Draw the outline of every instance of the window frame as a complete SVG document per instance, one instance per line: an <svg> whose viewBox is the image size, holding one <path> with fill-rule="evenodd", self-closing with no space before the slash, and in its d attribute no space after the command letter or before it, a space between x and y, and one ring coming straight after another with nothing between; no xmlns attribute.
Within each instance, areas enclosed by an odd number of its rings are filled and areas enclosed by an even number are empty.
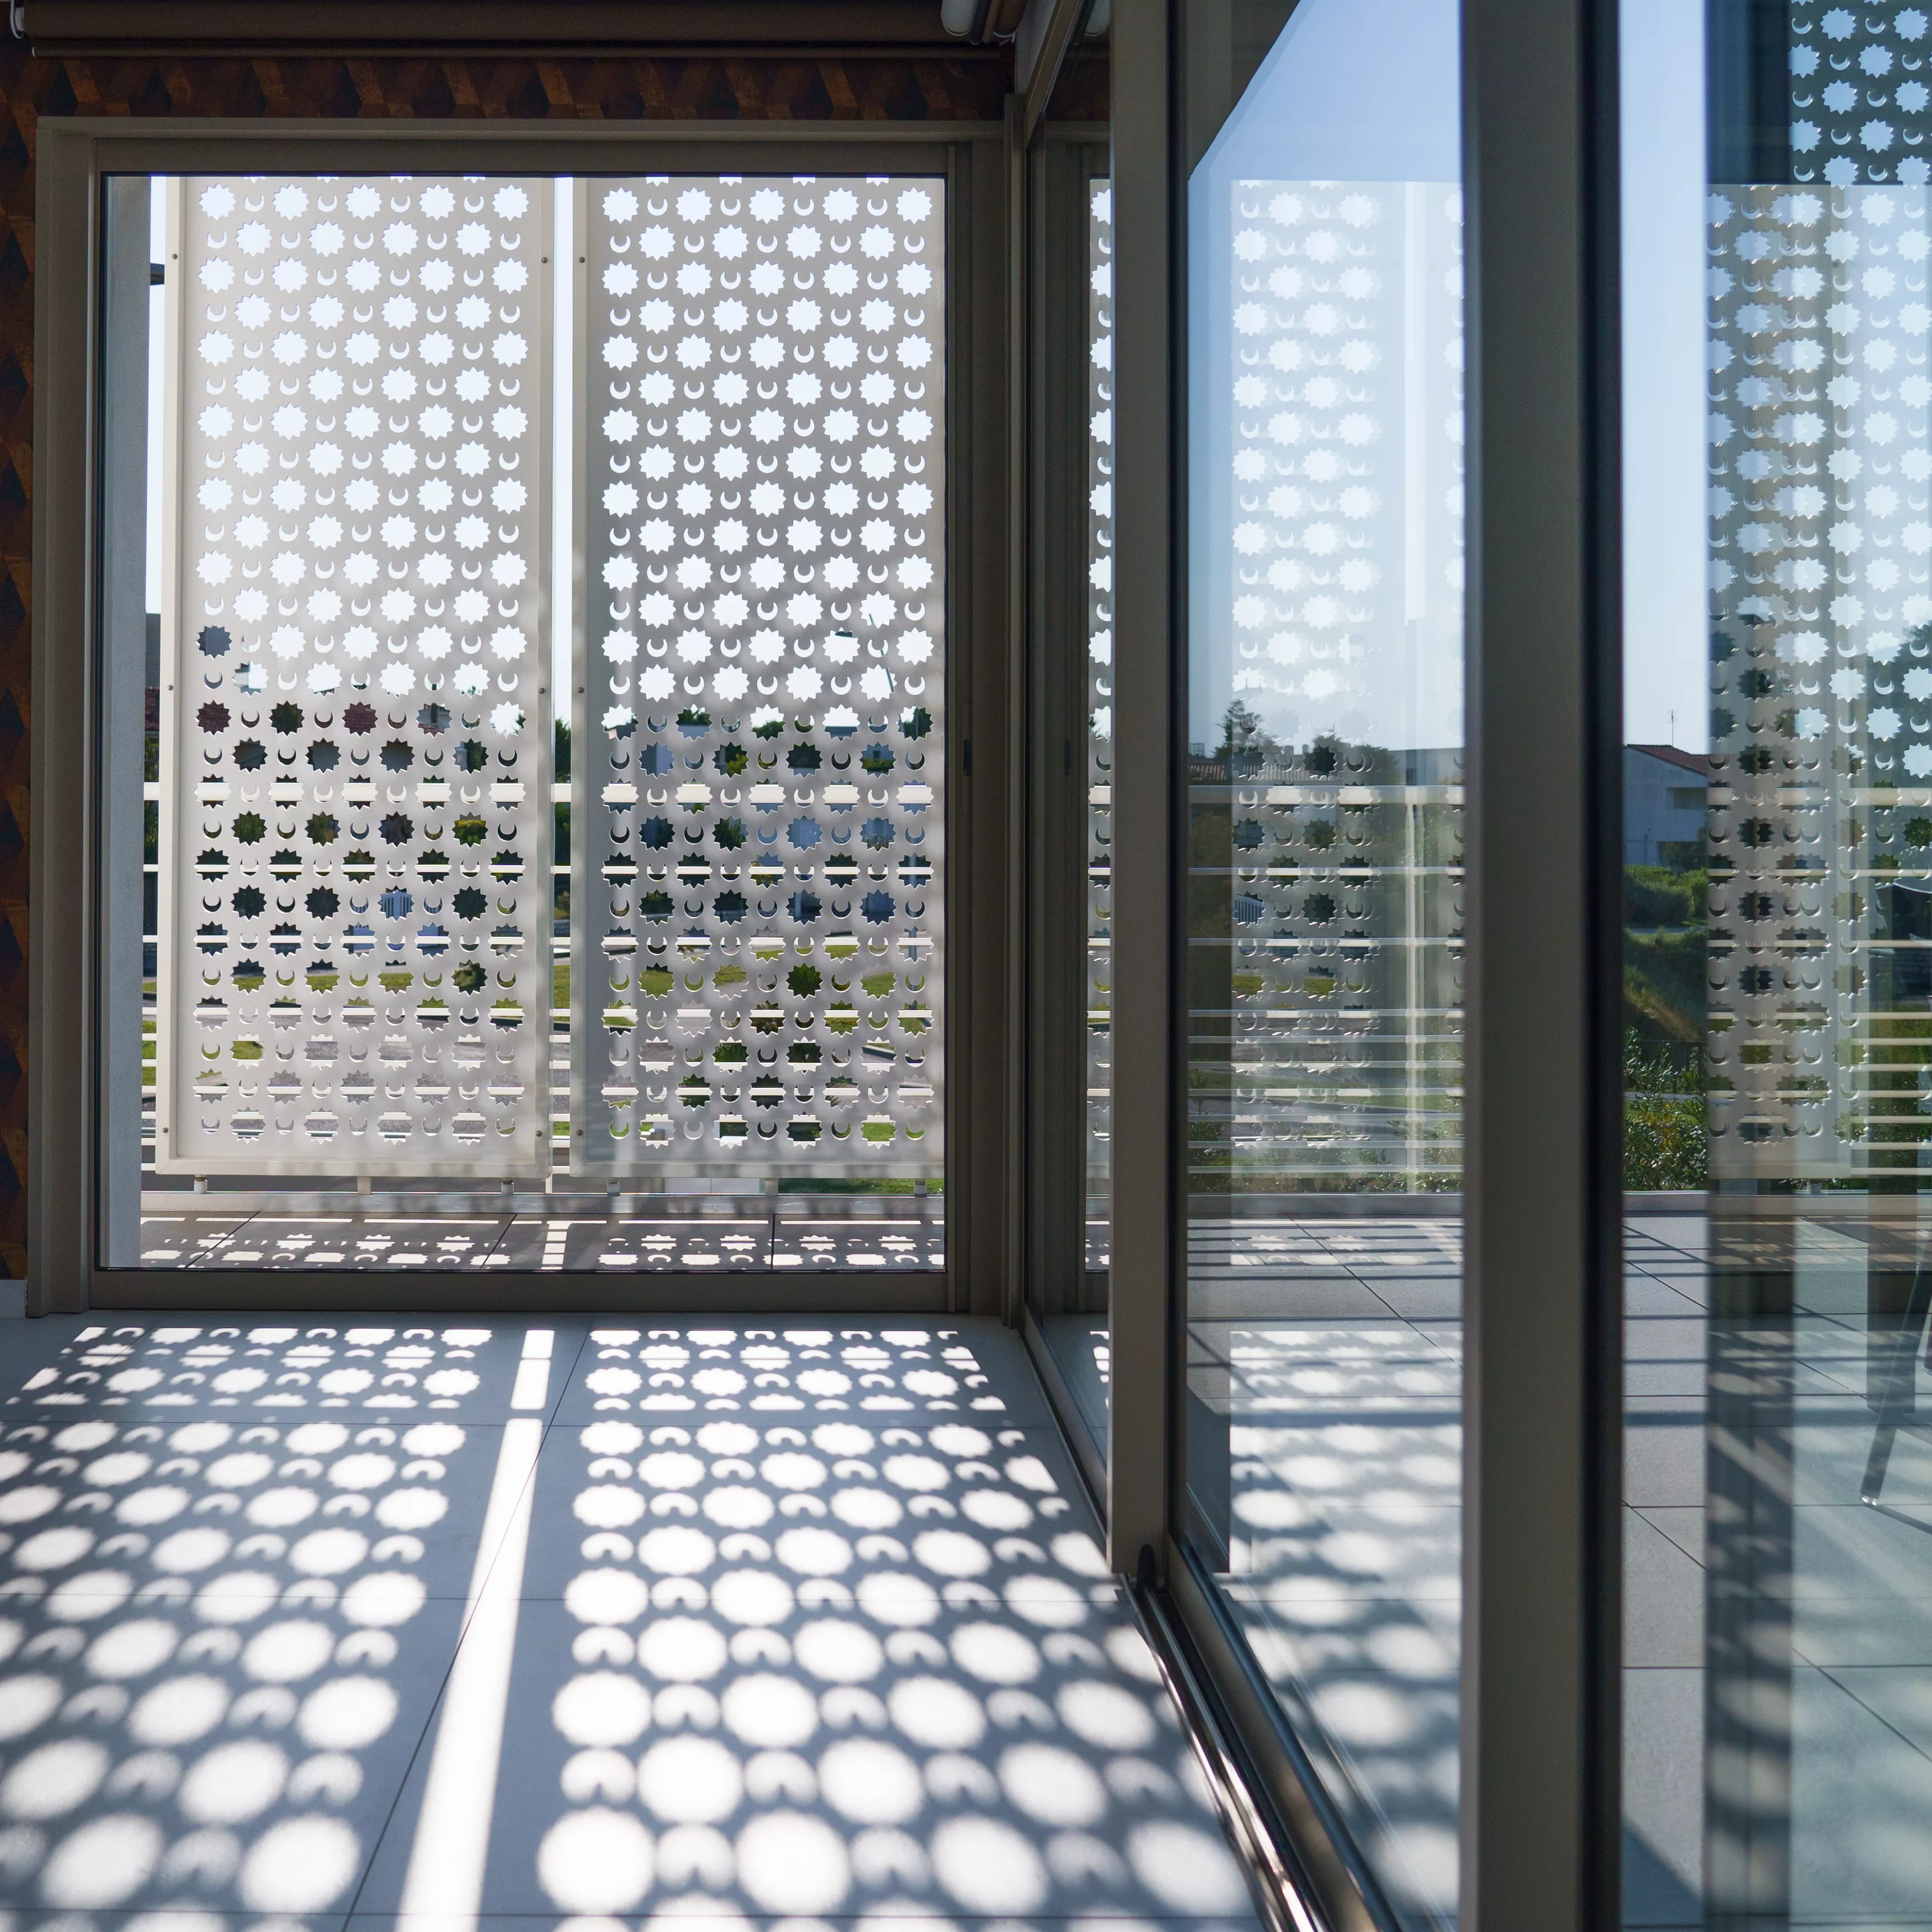
<svg viewBox="0 0 1932 1932"><path fill-rule="evenodd" d="M947 566L952 722L946 747L952 1039L946 1120L947 1242L943 1276L671 1271L607 1280L578 1274L412 1273L406 1298L424 1310L806 1311L999 1315L1008 1301L1011 1176L1007 1149L1012 959L1024 938L1004 919L1019 807L1010 668L1018 644L1007 598L1010 534L1004 495L1013 436L1007 379L1009 180L1000 123L889 123L864 128L693 121L639 129L519 122L460 135L436 124L76 119L45 121L38 149L33 551L31 920L28 1312L35 1314L106 1308L301 1306L347 1310L395 1306L396 1284L357 1271L208 1273L104 1266L96 1233L104 1187L108 1014L100 942L116 878L106 802L106 624L112 560L105 544L107 181L115 176L214 172L673 172L881 173L910 166L946 178L950 276Z"/></svg>
<svg viewBox="0 0 1932 1932"><path fill-rule="evenodd" d="M1471 970L1466 998L1460 1923L1487 1932L1616 1932L1620 1923L1621 1247L1618 908L1622 826L1616 0L1461 0L1470 472L1466 696ZM1182 1418L1186 1349L1184 808L1187 517L1186 0L1116 0L1111 22L1115 274L1128 299L1116 308L1116 744L1123 784L1114 800L1114 1026L1135 1050L1115 1060L1109 1562L1162 1602L1253 1789L1328 1924L1352 1930L1393 1924L1186 1532Z"/></svg>
<svg viewBox="0 0 1932 1932"><path fill-rule="evenodd" d="M1042 122L1027 154L1028 500L1030 537L1026 554L1028 767L1027 920L1033 937L1027 956L1027 1250L1016 1322L1094 1498L1105 1507L1105 1461L1039 1323L1042 1315L1105 1316L1107 1276L1086 1260L1089 763L1087 586L1088 366L1087 200L1091 180L1106 172L1109 146L1105 124Z"/></svg>

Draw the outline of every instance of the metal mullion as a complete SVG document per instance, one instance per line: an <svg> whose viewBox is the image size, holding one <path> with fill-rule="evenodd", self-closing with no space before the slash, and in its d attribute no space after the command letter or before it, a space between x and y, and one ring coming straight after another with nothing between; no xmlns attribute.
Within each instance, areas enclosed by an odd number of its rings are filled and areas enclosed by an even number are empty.
<svg viewBox="0 0 1932 1932"><path fill-rule="evenodd" d="M1004 452L1006 484L1004 714L1007 722L1006 784L1009 805L1004 832L1004 925L1016 937L1028 933L1028 833L1038 801L1029 758L1031 708L1028 701L1028 578L1036 544L1031 536L1028 488L1032 450L1028 421L1029 388L1036 367L1029 313L1032 174L1028 146L1030 127L1023 94L1006 97L1004 225L1006 263ZM1009 944L1001 964L1005 1015L1002 1101L1007 1131L1000 1178L1003 1195L1010 1204L1001 1258L1000 1319L1019 1328L1028 1262L1028 1093L1026 1024L1029 946Z"/></svg>
<svg viewBox="0 0 1932 1932"><path fill-rule="evenodd" d="M1114 1219L1110 1294L1112 1391L1108 1459L1108 1562L1119 1573L1160 1572L1167 1564L1174 1324L1183 1236L1177 1199L1176 902L1174 876L1180 716L1177 680L1172 463L1182 435L1173 320L1184 286L1173 250L1170 174L1170 8L1168 0L1117 0L1112 20L1112 154L1115 286L1136 294L1115 307L1115 770L1136 778L1114 788L1112 1195Z"/></svg>
<svg viewBox="0 0 1932 1932"><path fill-rule="evenodd" d="M508 121L491 123L484 134L452 134L449 122L390 121L376 125L324 118L183 120L154 132L155 124L78 116L59 122L60 136L82 151L76 164L104 171L163 174L352 172L369 164L372 145L413 172L530 176L688 172L700 166L708 172L862 173L913 166L921 149L969 150L1004 141L1002 124L990 122L825 123L698 121L636 124Z"/></svg>
<svg viewBox="0 0 1932 1932"><path fill-rule="evenodd" d="M1090 173L1104 164L1104 150L1064 142L1038 144L1030 154L1030 325L1034 358L1028 398L1029 485L1028 760L1032 784L1028 835L1028 1286L1036 1316L1084 1312L1086 1159L1088 730L1085 698L1086 199Z"/></svg>
<svg viewBox="0 0 1932 1932"><path fill-rule="evenodd" d="M1463 134L1468 231L1469 877L1460 1922L1466 1932L1610 1932L1619 1922L1620 1415L1618 1096L1620 806L1615 0L1462 0Z"/></svg>
<svg viewBox="0 0 1932 1932"><path fill-rule="evenodd" d="M1018 212L1011 206L1008 154L960 143L947 156L948 339L955 346L948 380L949 609L946 932L952 936L946 975L955 1028L947 1052L946 1272L954 1312L1000 1317L1008 1314L1018 1173L1009 1094L1016 1076L1014 951L1024 934L1013 921L1010 880L1019 847L1020 721L1014 714L1012 656L1018 651L1009 594L1013 534L1008 513L1009 440L1022 434L1011 416L1006 376L1010 326L1007 226Z"/></svg>
<svg viewBox="0 0 1932 1932"><path fill-rule="evenodd" d="M132 813L106 809L98 820L100 980L98 1013L101 1079L97 1167L101 1211L94 1238L104 1258L120 1265L137 1262L142 1139L143 952L146 940L144 831ZM103 522L117 529L143 529L146 520L146 438L150 286L150 187L145 176L116 176L103 183L106 270L103 285L100 461ZM118 772L139 766L145 736L146 546L107 545L100 558L98 743L104 768Z"/></svg>
<svg viewBox="0 0 1932 1932"><path fill-rule="evenodd" d="M100 173L58 136L38 156L34 332L32 692L30 790L35 804L29 830L32 945L26 969L34 1041L26 1073L32 1160L28 1173L28 1312L81 1310L94 1248L97 1083L91 1076L98 1046L93 921L100 880L92 842L96 806L87 772L94 763L96 699L93 650L100 511L95 472L99 402L92 376L100 343Z"/></svg>

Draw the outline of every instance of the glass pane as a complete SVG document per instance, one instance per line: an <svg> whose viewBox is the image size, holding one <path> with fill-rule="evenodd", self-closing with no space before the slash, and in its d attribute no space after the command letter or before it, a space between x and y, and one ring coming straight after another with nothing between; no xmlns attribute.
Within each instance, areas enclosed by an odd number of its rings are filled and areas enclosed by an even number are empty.
<svg viewBox="0 0 1932 1932"><path fill-rule="evenodd" d="M1630 1925L1932 1926L1932 1740L1924 1718L1932 1647L1932 1453L1924 1426L1927 1290L1922 1229L1932 1063L1932 675L1928 262L1928 16L1923 11L1728 4L1699 12L1640 0L1624 12L1627 656L1625 706L1626 1346L1625 1913Z"/></svg>
<svg viewBox="0 0 1932 1932"><path fill-rule="evenodd" d="M103 1240L113 1265L548 1270L942 1267L946 266L942 181L743 182L718 176L586 184L550 178L163 177L151 184L154 269L146 343L118 302L109 364L146 359L147 428L118 436L114 460L148 466L146 776L116 737L106 778L117 812L143 812L140 1163L132 1156L133 1034L109 1081L110 1160ZM135 1024L134 950L109 935L116 1010ZM112 256L115 285L152 272L129 242Z"/></svg>
<svg viewBox="0 0 1932 1932"><path fill-rule="evenodd" d="M1112 1270L1112 924L1113 516L1112 210L1110 182L1101 175L1085 182L1088 472L1084 516L1087 568L1087 839L1083 1240L1084 1289L1080 1314L1064 1317L1048 1330L1084 1420L1104 1455L1111 1384L1111 1338L1105 1286Z"/></svg>
<svg viewBox="0 0 1932 1932"><path fill-rule="evenodd" d="M1190 9L1186 52L1189 288L1188 1264L1186 1529L1212 1569L1392 1912L1420 1924L1455 1906L1459 1583L1462 559L1462 248L1456 8L1440 0L1366 10L1337 0L1305 0L1283 29L1279 9Z"/></svg>

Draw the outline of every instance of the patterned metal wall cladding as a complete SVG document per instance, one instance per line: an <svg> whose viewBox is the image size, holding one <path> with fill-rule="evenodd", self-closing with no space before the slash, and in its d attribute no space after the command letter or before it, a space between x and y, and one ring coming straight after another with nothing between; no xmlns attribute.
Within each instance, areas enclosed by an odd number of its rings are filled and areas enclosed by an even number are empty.
<svg viewBox="0 0 1932 1932"><path fill-rule="evenodd" d="M577 1166L596 1172L928 1174L941 1165L944 1036L946 300L944 182L926 178L798 180L676 177L586 184L579 199L580 499L585 585L578 638L572 1030Z"/></svg>
<svg viewBox="0 0 1932 1932"><path fill-rule="evenodd" d="M161 794L158 1167L202 1173L521 1174L546 1160L550 749L545 469L550 184L520 180L240 178L179 180L170 184Z"/></svg>

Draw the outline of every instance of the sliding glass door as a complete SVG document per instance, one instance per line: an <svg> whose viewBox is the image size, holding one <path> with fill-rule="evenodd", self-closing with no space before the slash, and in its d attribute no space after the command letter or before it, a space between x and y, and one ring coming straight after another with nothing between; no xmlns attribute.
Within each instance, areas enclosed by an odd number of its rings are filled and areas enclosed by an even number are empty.
<svg viewBox="0 0 1932 1932"><path fill-rule="evenodd" d="M1186 290L1184 1208L1186 1231L1183 1532L1214 1578L1389 1910L1424 1916L1453 1910L1456 1888L1462 918L1462 233L1456 8L1432 0L1378 10L1307 0L1298 8L1190 8L1186 16Z"/></svg>
<svg viewBox="0 0 1932 1932"><path fill-rule="evenodd" d="M1928 362L1931 28L1922 10L1724 5L1697 11L1624 0L1627 670L1624 716L1626 1276L1625 1924L1932 1926L1932 1454L1927 1447L1925 1192L1932 1138L1932 388Z"/></svg>

